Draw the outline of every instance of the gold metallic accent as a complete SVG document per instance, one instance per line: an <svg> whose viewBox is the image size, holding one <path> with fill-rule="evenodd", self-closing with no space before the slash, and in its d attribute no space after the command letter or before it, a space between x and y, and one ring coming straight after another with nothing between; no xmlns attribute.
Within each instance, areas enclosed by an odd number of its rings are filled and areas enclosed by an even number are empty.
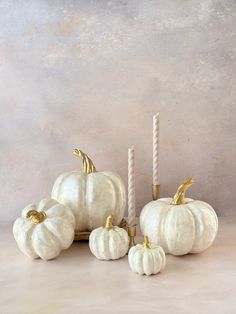
<svg viewBox="0 0 236 314"><path fill-rule="evenodd" d="M184 204L186 203L185 198L185 193L188 188L192 185L194 181L193 178L188 178L182 185L181 184L177 190L176 195L175 193L174 197L171 202L171 205L179 205Z"/></svg>
<svg viewBox="0 0 236 314"><path fill-rule="evenodd" d="M151 244L149 240L148 236L144 236L144 243L143 244L144 248L149 249L151 249L151 247L152 249Z"/></svg>
<svg viewBox="0 0 236 314"><path fill-rule="evenodd" d="M109 215L106 220L104 228L108 230L113 229L113 223L112 225L113 220L113 216L111 215Z"/></svg>
<svg viewBox="0 0 236 314"><path fill-rule="evenodd" d="M96 172L96 169L92 161L85 153L80 150L76 149L74 149L73 154L77 157L83 158L82 159L83 166L82 170L83 172L88 174L94 172Z"/></svg>
<svg viewBox="0 0 236 314"><path fill-rule="evenodd" d="M88 241L89 239L89 238L91 231L85 230L87 231L75 231L74 240L75 241ZM128 226L127 222L125 218L123 218L120 223L119 226L121 228L122 228L127 231L127 226Z"/></svg>
<svg viewBox="0 0 236 314"><path fill-rule="evenodd" d="M160 184L158 185L152 185L152 199L155 200L159 199L160 197Z"/></svg>
<svg viewBox="0 0 236 314"><path fill-rule="evenodd" d="M31 210L27 212L26 217L27 218L32 220L30 221L34 224L38 224L43 222L46 218L47 217L45 212L43 211L37 212L39 211L33 210Z"/></svg>
<svg viewBox="0 0 236 314"><path fill-rule="evenodd" d="M90 233L92 232L88 231L78 231L80 232L75 232L74 239L74 241L88 241L89 239Z"/></svg>
<svg viewBox="0 0 236 314"><path fill-rule="evenodd" d="M138 225L131 225L133 226L128 226L127 230L130 241L129 242L129 249L134 246L135 246L135 239L134 241L136 234L136 226Z"/></svg>

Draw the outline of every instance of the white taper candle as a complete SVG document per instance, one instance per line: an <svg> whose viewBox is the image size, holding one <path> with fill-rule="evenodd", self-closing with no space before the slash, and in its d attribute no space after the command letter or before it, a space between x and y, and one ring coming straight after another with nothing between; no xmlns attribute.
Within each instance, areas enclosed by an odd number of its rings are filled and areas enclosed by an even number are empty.
<svg viewBox="0 0 236 314"><path fill-rule="evenodd" d="M160 183L159 164L159 113L158 113L153 116L153 185L159 185Z"/></svg>
<svg viewBox="0 0 236 314"><path fill-rule="evenodd" d="M135 209L135 179L134 160L134 146L132 146L132 147L128 149L128 225L131 226L135 224L135 218L136 214Z"/></svg>

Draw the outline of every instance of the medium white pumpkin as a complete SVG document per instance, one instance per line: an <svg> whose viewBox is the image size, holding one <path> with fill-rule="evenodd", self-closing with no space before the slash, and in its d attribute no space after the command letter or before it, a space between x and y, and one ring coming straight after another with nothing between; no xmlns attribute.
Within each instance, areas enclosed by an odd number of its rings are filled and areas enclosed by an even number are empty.
<svg viewBox="0 0 236 314"><path fill-rule="evenodd" d="M132 247L129 251L128 258L129 264L132 271L141 275L147 275L156 274L160 272L165 268L166 262L165 252L163 250L160 246L157 246L151 245L147 236L144 236L144 243L142 244L136 244L138 245Z"/></svg>
<svg viewBox="0 0 236 314"><path fill-rule="evenodd" d="M83 162L83 171L73 171L61 174L57 179L54 184L51 196L59 202L70 207L75 215L76 221L76 232L89 230L90 231L98 227L102 226L105 220L108 215L113 215L115 224L119 225L124 215L126 200L125 188L121 179L116 173L110 172L96 172L96 169L91 160L87 155L80 150L74 150L74 155L82 158Z"/></svg>
<svg viewBox="0 0 236 314"><path fill-rule="evenodd" d="M199 253L211 246L216 236L218 228L218 221L217 216L213 208L208 204L204 202L195 200L188 198L184 198L186 189L193 183L193 179L187 179L178 189L173 199L171 198L162 198L156 201L153 201L146 205L141 212L140 219L140 225L142 233L148 236L152 242L161 245L166 253L170 253L174 255L184 255L188 253Z"/></svg>
<svg viewBox="0 0 236 314"><path fill-rule="evenodd" d="M129 244L129 238L127 232L123 229L119 227L111 225L113 218L111 215L107 217L106 223L104 227L100 227L92 231L89 238L89 246L91 251L98 259L105 260L113 260L118 259L122 257L127 253Z"/></svg>
<svg viewBox="0 0 236 314"><path fill-rule="evenodd" d="M17 218L13 226L13 234L19 248L23 253L32 258L37 258L39 257L45 260L53 259L59 255L61 251L68 248L72 244L74 237L75 219L71 210L63 205L52 199L44 199L37 205L31 204L23 209L21 217Z"/></svg>

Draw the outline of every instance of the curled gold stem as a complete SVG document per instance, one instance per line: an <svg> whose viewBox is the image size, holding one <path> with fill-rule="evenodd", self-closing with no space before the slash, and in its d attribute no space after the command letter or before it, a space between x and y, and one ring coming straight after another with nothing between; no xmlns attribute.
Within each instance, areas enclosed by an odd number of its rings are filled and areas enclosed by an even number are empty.
<svg viewBox="0 0 236 314"><path fill-rule="evenodd" d="M96 172L96 169L92 161L83 151L76 149L74 149L73 154L77 157L78 157L82 158L82 162L83 166L82 170L83 172L88 174L94 172Z"/></svg>
<svg viewBox="0 0 236 314"><path fill-rule="evenodd" d="M109 215L106 220L106 222L104 228L107 228L105 229L109 230L113 228L113 223L112 225L113 220L113 216L111 215Z"/></svg>
<svg viewBox="0 0 236 314"><path fill-rule="evenodd" d="M149 240L148 236L144 236L144 243L143 244L144 248L149 249L151 249L151 244Z"/></svg>
<svg viewBox="0 0 236 314"><path fill-rule="evenodd" d="M186 203L185 198L185 193L188 188L194 183L193 178L189 178L181 185L179 187L171 202L172 205L179 205L184 204Z"/></svg>
<svg viewBox="0 0 236 314"><path fill-rule="evenodd" d="M27 211L26 218L30 219L33 224L38 224L44 221L46 218L47 217L45 212L43 211L39 212L35 210L30 210L28 213Z"/></svg>

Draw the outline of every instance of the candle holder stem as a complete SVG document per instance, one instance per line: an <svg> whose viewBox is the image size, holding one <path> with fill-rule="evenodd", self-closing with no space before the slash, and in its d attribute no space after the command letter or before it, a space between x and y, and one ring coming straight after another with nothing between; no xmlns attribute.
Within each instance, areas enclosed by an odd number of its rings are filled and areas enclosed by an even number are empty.
<svg viewBox="0 0 236 314"><path fill-rule="evenodd" d="M130 240L129 241L129 251L131 247L135 246L135 239L134 241L136 234L136 223L135 225L129 226L127 228L128 235Z"/></svg>
<svg viewBox="0 0 236 314"><path fill-rule="evenodd" d="M160 197L160 184L156 185L152 185L152 199L155 200L159 199Z"/></svg>

